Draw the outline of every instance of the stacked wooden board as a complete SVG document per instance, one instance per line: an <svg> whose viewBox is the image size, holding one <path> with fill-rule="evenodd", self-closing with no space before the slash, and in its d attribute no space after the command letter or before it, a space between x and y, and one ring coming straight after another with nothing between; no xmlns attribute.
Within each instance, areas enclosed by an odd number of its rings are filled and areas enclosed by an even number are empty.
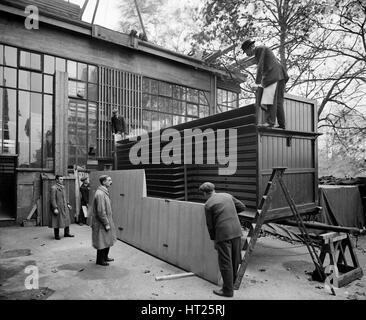
<svg viewBox="0 0 366 320"><path fill-rule="evenodd" d="M217 138L218 129L237 129L237 169L235 174L220 175L219 170L222 166L215 158L215 164L207 164L207 150L206 145L209 141L203 143L204 159L204 164L188 164L184 161L180 164L167 165L163 163L155 164L151 161L158 151L157 146L161 150L170 142L154 140L153 136L161 135L165 130L149 133L149 138L147 143L149 147L149 163L135 165L131 161L130 152L137 143L144 144L137 141L123 140L117 147L118 170L145 169L147 185L147 194L152 197L202 202L204 201L198 190L199 185L207 180L214 183L218 192L228 192L244 202L249 208L256 209L273 168L277 166L288 167L284 179L290 190L300 212L306 212L315 211L318 201L317 151L316 114L316 105L314 101L292 96L286 95L285 108L288 130L266 128L261 126L262 112L253 104L234 110L171 127L180 133L182 145L181 152L183 157L185 147L183 138L185 129L199 129L203 132L207 129L213 129ZM268 214L268 220L275 220L293 215L283 196L275 197ZM227 133L225 140L225 153L229 154L228 148L230 140ZM194 158L195 143L192 152Z"/></svg>

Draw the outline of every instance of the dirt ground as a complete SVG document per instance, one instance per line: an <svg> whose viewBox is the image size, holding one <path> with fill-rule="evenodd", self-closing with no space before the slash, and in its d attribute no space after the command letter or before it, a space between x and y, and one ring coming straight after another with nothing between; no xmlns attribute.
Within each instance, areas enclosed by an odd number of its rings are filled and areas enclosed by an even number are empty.
<svg viewBox="0 0 366 320"><path fill-rule="evenodd" d="M91 246L91 229L87 226L72 225L71 229L76 238L62 238L60 242L53 239L52 229L44 227L16 227L0 228L0 300L28 299L37 300L111 299L126 300L214 300L227 299L216 296L212 292L217 286L196 276L172 280L156 281L155 276L176 274L184 271L120 241L111 248L110 255L116 260L107 267L95 265L96 252ZM366 300L366 276L342 288L334 288L334 294L320 282L312 281L309 274L315 269L307 250L303 244L283 241L273 236L266 236L259 238L240 288L232 299L248 300ZM26 273L27 266L37 266L39 274L39 290L27 290L25 284L30 273ZM363 271L366 272L366 236L357 238L355 250Z"/></svg>

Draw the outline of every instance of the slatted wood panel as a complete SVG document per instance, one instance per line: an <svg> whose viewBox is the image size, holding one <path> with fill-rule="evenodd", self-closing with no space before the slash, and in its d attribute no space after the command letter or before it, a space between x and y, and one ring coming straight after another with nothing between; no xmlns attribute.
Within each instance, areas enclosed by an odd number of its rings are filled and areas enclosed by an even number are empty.
<svg viewBox="0 0 366 320"><path fill-rule="evenodd" d="M130 170L126 171L104 171L91 173L92 195L99 184L99 175L106 174L112 176L113 184L110 190L112 204L113 216L117 231L118 239L128 243L161 259L177 266L187 271L192 272L201 277L216 284L219 282L219 271L216 252L213 243L210 239L207 229L204 212L204 208L202 204L146 197L146 186L144 170Z"/></svg>
<svg viewBox="0 0 366 320"><path fill-rule="evenodd" d="M104 158L108 158L112 157L113 141L112 142L111 119L113 109L118 109L120 114L125 118L128 131L132 137L141 133L142 123L142 79L141 75L131 73L111 68L99 67L99 94L98 143L99 157Z"/></svg>
<svg viewBox="0 0 366 320"><path fill-rule="evenodd" d="M131 148L137 143L133 141L125 140L117 148L118 166L119 170L142 168L146 169L147 185L148 196L153 196L174 199L204 202L202 196L197 190L200 184L207 181L217 182L218 191L230 191L249 206L256 207L256 177L257 169L256 165L257 143L255 109L253 104L246 107L208 117L172 127L180 132L181 140L181 165L147 164L133 165L130 161L129 153ZM194 128L201 129L203 133L207 128L215 131L215 145L217 141L217 129L237 128L237 171L235 175L219 175L219 164L216 156L215 164L207 164L207 145L212 141L209 138L203 145L203 165L195 163L195 139L191 153L187 156L192 158L193 164L184 165L183 156L185 148L184 139L184 130ZM155 142L150 132L148 140L150 164L153 158L153 147L160 146L161 151L168 142ZM229 135L225 136L225 152L229 154ZM154 132L154 136L165 131L161 130L158 132ZM161 156L157 153L158 162Z"/></svg>
<svg viewBox="0 0 366 320"><path fill-rule="evenodd" d="M303 99L299 99L298 97L294 97L290 95L285 95L284 107L286 123L286 128L289 130L304 132L316 132L316 127L314 122L316 115L316 105L313 100ZM261 108L258 115L259 119L258 123L265 123L265 113Z"/></svg>

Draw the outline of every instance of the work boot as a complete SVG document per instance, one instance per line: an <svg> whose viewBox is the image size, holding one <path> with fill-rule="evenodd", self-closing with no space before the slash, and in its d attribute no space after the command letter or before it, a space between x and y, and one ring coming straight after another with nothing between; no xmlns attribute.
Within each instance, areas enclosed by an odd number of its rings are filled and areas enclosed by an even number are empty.
<svg viewBox="0 0 366 320"><path fill-rule="evenodd" d="M107 266L110 264L106 262L104 258L105 252L104 254L104 249L100 250L97 250L97 255L96 264L99 265L103 266Z"/></svg>
<svg viewBox="0 0 366 320"><path fill-rule="evenodd" d="M220 296L227 297L233 297L234 293L233 295L233 291L232 293L226 293L221 289L219 290L213 290L213 293Z"/></svg>
<svg viewBox="0 0 366 320"><path fill-rule="evenodd" d="M70 230L69 227L65 227L64 232L64 237L74 237L74 235L70 234Z"/></svg>
<svg viewBox="0 0 366 320"><path fill-rule="evenodd" d="M55 240L61 240L59 234L59 229L58 228L54 228L54 234Z"/></svg>

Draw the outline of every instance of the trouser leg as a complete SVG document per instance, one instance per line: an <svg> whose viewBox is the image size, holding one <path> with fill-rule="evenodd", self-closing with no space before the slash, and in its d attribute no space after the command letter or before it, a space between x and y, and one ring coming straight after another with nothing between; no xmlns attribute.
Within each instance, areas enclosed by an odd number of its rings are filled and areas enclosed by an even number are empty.
<svg viewBox="0 0 366 320"><path fill-rule="evenodd" d="M103 252L104 256L104 260L107 261L109 252L110 247L109 249L109 247L102 250L105 252Z"/></svg>
<svg viewBox="0 0 366 320"><path fill-rule="evenodd" d="M65 227L64 230L64 235L69 235L70 233L70 228L69 227Z"/></svg>
<svg viewBox="0 0 366 320"><path fill-rule="evenodd" d="M276 113L278 123L279 127L284 128L285 128L286 123L285 122L284 103L285 82L284 80L280 80L277 85L275 97Z"/></svg>
<svg viewBox="0 0 366 320"><path fill-rule="evenodd" d="M272 105L267 105L266 118L266 122L272 126L274 126L276 120L277 106L278 105L274 104Z"/></svg>
<svg viewBox="0 0 366 320"><path fill-rule="evenodd" d="M231 241L229 240L227 241L221 241L216 244L216 248L218 252L218 260L219 266L223 281L223 292L226 294L232 294L233 292L233 275L232 256L231 258L232 252L232 248Z"/></svg>
<svg viewBox="0 0 366 320"><path fill-rule="evenodd" d="M54 228L54 236L55 238L59 238L59 228Z"/></svg>
<svg viewBox="0 0 366 320"><path fill-rule="evenodd" d="M238 269L241 263L241 237L239 237L231 240L232 246L232 256L233 276L233 281L235 284L235 282L237 275Z"/></svg>
<svg viewBox="0 0 366 320"><path fill-rule="evenodd" d="M96 263L99 264L105 262L104 255L104 249L100 249L102 250L97 250L97 254Z"/></svg>

